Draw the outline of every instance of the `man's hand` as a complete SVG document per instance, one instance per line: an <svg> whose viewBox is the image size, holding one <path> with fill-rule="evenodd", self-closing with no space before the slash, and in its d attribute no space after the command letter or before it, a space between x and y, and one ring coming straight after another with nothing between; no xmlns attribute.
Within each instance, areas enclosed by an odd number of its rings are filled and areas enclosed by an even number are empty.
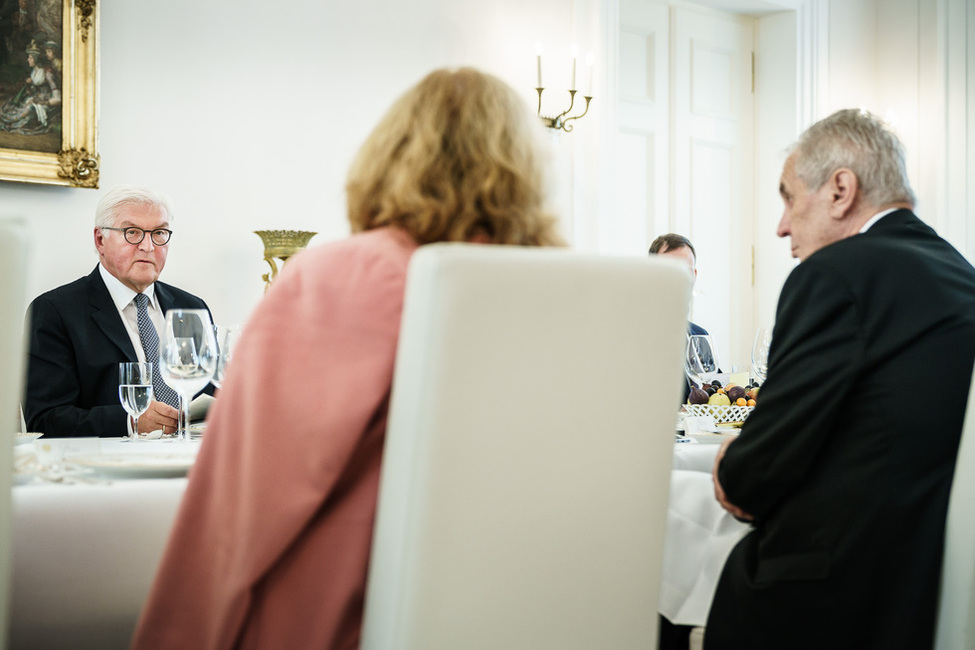
<svg viewBox="0 0 975 650"><path fill-rule="evenodd" d="M145 433L161 429L164 434L171 433L175 433L177 425L178 410L175 408L165 403L157 401L152 401L147 411L139 417L139 433Z"/></svg>
<svg viewBox="0 0 975 650"><path fill-rule="evenodd" d="M754 517L737 506L731 503L727 498L718 478L718 469L721 461L724 456L728 446L736 439L730 438L721 445L716 456L712 472L715 496L716 499L722 507L737 519L744 521L753 521Z"/></svg>

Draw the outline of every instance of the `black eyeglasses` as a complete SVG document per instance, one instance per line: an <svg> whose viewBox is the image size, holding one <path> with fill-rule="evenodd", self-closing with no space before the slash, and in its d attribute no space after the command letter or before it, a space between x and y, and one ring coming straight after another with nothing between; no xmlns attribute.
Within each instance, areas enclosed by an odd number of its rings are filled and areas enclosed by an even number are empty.
<svg viewBox="0 0 975 650"><path fill-rule="evenodd" d="M151 242L156 246L162 246L167 244L171 237L172 231L167 229L159 228L151 230L147 230L136 227L119 228L109 227L100 227L104 230L112 230L122 232L125 239L129 244L136 245L140 244L143 240L146 234L149 234Z"/></svg>

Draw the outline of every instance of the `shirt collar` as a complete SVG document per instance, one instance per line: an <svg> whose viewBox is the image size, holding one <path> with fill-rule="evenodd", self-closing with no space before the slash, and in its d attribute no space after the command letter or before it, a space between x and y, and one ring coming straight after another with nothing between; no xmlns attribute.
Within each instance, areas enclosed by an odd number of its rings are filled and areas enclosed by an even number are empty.
<svg viewBox="0 0 975 650"><path fill-rule="evenodd" d="M109 292L114 304L120 312L133 300L136 294L133 290L126 286L114 276L100 263L98 268L101 276ZM157 307L154 292L154 282L146 288L143 293L149 300L149 305Z"/></svg>
<svg viewBox="0 0 975 650"><path fill-rule="evenodd" d="M864 233L870 228L878 221L885 216L896 211L901 208L891 208L878 213L868 220L859 231L859 233Z"/></svg>

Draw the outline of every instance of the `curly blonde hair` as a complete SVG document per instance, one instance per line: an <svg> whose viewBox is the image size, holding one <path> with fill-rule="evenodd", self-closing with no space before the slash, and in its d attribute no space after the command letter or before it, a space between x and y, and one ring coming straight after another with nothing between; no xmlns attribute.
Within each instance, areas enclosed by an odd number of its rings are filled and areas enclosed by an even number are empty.
<svg viewBox="0 0 975 650"><path fill-rule="evenodd" d="M393 224L406 230L420 244L442 241L488 240L494 243L522 245L559 245L563 243L555 228L555 219L544 210L544 179L538 122L515 92L498 78L467 67L454 71L442 69L432 72L396 101L361 147L349 171L346 187L349 219L354 233Z"/></svg>

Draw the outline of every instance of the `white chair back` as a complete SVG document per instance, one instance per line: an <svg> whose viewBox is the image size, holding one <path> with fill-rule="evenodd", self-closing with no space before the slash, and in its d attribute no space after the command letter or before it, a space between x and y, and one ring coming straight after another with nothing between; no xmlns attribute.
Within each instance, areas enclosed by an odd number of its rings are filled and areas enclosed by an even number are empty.
<svg viewBox="0 0 975 650"><path fill-rule="evenodd" d="M0 445L0 542L0 650L7 645L11 570L10 562L11 536L11 496L14 437L15 429L19 429L18 414L23 378L24 357L23 330L26 305L26 286L28 255L28 237L26 227L20 221L0 220L0 424L5 442Z"/></svg>
<svg viewBox="0 0 975 650"><path fill-rule="evenodd" d="M675 422L683 381L682 362L691 282L686 267L665 258L613 258L559 250L453 244L423 246L413 257L408 277L367 590L362 645L363 649L532 649L651 648L656 646L658 593Z"/></svg>
<svg viewBox="0 0 975 650"><path fill-rule="evenodd" d="M935 646L936 650L969 650L975 647L975 509L970 504L975 495L975 375L973 375L952 485L946 525L945 544L939 599Z"/></svg>

